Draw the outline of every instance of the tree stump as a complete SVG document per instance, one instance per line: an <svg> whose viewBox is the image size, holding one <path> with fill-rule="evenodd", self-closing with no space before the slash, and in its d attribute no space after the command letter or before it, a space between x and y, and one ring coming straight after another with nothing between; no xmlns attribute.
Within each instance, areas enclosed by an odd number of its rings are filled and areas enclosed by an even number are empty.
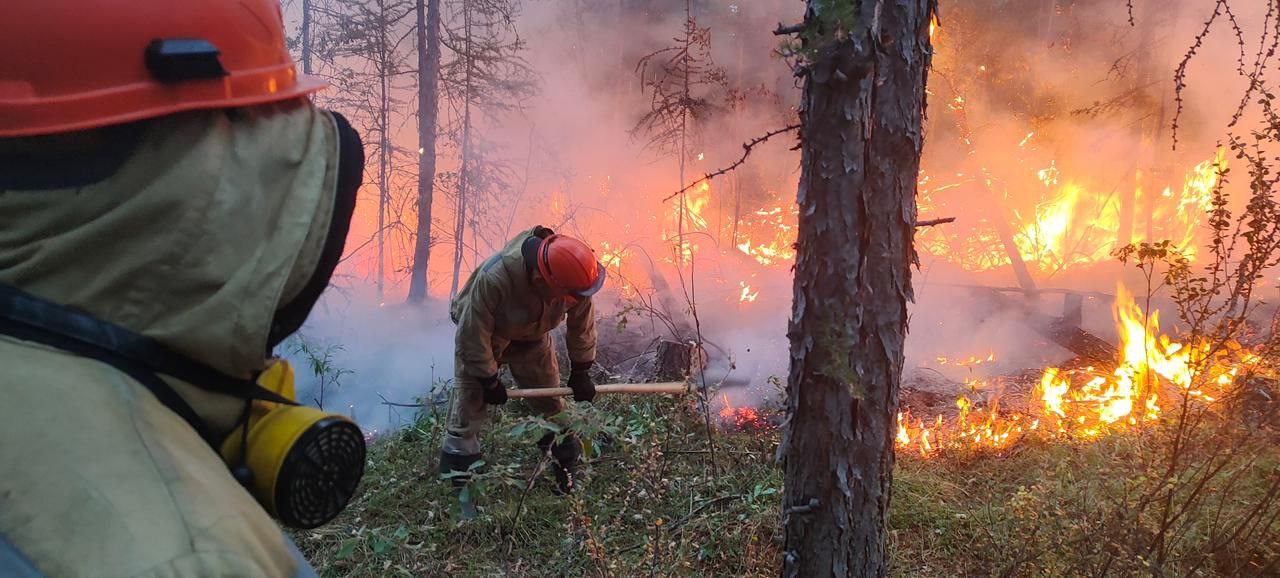
<svg viewBox="0 0 1280 578"><path fill-rule="evenodd" d="M707 355L704 349L692 343L684 343L669 341L660 341L657 346L654 367L654 378L659 381L681 381L700 371L705 367L707 360Z"/></svg>

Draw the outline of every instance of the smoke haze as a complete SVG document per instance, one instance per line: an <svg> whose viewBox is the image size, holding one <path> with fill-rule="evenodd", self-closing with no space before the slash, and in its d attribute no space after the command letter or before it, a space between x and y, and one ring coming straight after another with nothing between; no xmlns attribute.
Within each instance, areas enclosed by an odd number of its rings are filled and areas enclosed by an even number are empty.
<svg viewBox="0 0 1280 578"><path fill-rule="evenodd" d="M1240 48L1226 26L1214 31L1189 66L1177 150L1171 150L1174 70L1212 9L1212 2L1135 2L1135 26L1130 27L1125 2L943 2L929 93L920 218L957 217L956 223L922 231L906 366L938 367L937 359L995 356L995 363L939 369L951 380L1059 363L1070 354L1045 347L1017 314L973 312L958 284L1018 286L993 226L1004 218L1027 243L1028 266L1038 286L1114 293L1117 280L1137 285L1108 255L1117 234L1099 223L1122 211L1120 198L1136 189L1180 191L1187 170L1212 157L1245 83L1235 71ZM766 252L787 250L794 235L794 204L799 158L794 135L781 135L755 149L743 168L690 193L688 207L706 221L686 231L694 262L680 266L675 241L677 202L663 200L678 189L741 157L743 141L796 121L797 81L777 52L776 24L799 21L801 2L692 2L694 18L711 32L712 56L739 97L696 124L682 182L677 159L654 151L633 128L652 103L635 69L639 58L677 43L684 23L684 2L578 2L527 2L515 26L528 44L525 59L540 76L539 92L518 111L482 123L493 156L504 158L518 178L504 197L487 200L483 235L468 235L462 276L514 233L540 223L585 239L607 258L611 307L601 307L602 340L633 336L677 338L663 323L641 322L633 311L626 329L616 329L617 310L641 297L670 304L664 311L679 327L692 328L689 295L695 295L702 335L712 346L707 382L727 384L732 405L753 404L776 393L768 378L786 379L791 289L790 260ZM343 346L333 352L334 365L350 371L326 396L325 407L352 413L367 430L401 426L414 410L387 408L382 399L408 404L453 374L453 329L446 312L452 261L454 199L446 189L435 195L436 235L429 272L431 304L421 310L397 305L403 300L411 243L390 243L386 295L380 304L370 287L374 263L369 243L378 192L367 186L341 277L301 332L309 342ZM1056 208L1070 189L1081 199L1056 254L1042 247L1055 239L1029 225ZM1084 327L1104 338L1115 338L1107 303L1086 302ZM1131 237L1135 241L1182 232L1162 221L1149 226L1138 216ZM1237 16L1248 39L1260 34L1262 7ZM417 150L410 119L395 137L402 149ZM440 149L439 171L457 171L457 150ZM303 379L304 399L315 397L316 380ZM1046 298L1045 313L1061 315L1060 303ZM411 198L417 188L407 184L393 196ZM721 103L727 92L716 89L703 94ZM291 353L306 379L305 357ZM638 339L633 348L649 348L649 339ZM442 102L442 118L455 110Z"/></svg>

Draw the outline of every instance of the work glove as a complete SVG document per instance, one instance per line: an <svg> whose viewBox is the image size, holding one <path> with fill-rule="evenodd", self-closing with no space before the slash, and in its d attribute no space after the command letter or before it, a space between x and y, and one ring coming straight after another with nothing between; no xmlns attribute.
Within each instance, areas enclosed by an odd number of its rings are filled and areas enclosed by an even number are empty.
<svg viewBox="0 0 1280 578"><path fill-rule="evenodd" d="M590 375L589 370L594 362L573 362L571 366L571 371L568 383L569 388L573 391L574 400L578 402L589 402L593 400L596 394L595 385Z"/></svg>
<svg viewBox="0 0 1280 578"><path fill-rule="evenodd" d="M480 382L482 387L483 397L486 404L493 405L501 405L506 403L508 399L508 393L499 380L497 374L493 376L481 379Z"/></svg>

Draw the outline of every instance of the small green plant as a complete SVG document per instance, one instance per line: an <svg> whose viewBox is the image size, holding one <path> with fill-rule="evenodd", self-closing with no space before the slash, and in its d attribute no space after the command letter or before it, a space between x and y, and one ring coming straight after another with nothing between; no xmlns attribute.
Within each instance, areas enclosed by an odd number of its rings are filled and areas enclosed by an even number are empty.
<svg viewBox="0 0 1280 578"><path fill-rule="evenodd" d="M319 409L323 410L326 392L331 388L340 387L342 378L354 372L339 366L335 363L334 358L337 353L344 351L344 347L340 344L321 344L314 341L299 332L289 339L288 351L293 354L302 356L308 366L317 379L316 396L312 399Z"/></svg>

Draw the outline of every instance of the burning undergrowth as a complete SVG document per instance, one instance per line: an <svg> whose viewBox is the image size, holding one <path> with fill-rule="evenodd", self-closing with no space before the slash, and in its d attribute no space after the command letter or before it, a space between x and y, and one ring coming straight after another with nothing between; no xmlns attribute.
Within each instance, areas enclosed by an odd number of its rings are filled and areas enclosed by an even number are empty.
<svg viewBox="0 0 1280 578"><path fill-rule="evenodd" d="M924 159L918 181L918 220L956 216L956 222L916 230L922 267L907 346L907 368L898 436L900 449L928 456L959 447L1004 450L1028 436L1088 439L1157 421L1181 395L1203 404L1217 404L1237 377L1254 373L1256 363L1245 348L1182 343L1161 333L1154 306L1136 309L1126 289L1137 281L1112 258L1119 247L1161 241L1193 263L1203 261L1215 199L1229 165L1226 148L1195 139L1197 127L1182 127L1191 135L1178 151L1165 151L1169 97L1160 81L1174 58L1176 19L1150 12L1168 27L1143 36L1125 27L1116 6L1074 2L1047 16L999 2L944 6L941 21L931 29L936 49ZM648 333L630 337L632 343L661 339L707 343L712 364L693 381L709 389L709 411L724 429L767 430L779 426L780 389L767 384L787 378L788 346L785 333L797 221L792 154L773 143L752 151L752 161L725 177L698 181L674 198L671 187L629 170L592 184L600 201L624 198L643 209L574 220L570 200L551 203L553 217L572 221L599 244L623 310L649 321ZM974 305L936 288L959 286L1011 288L1030 298L985 320L971 311ZM706 173L736 158L742 131L703 134L706 150L687 160L691 174ZM1099 297L1110 302L1078 319L1035 311L1046 288L1093 305ZM556 193L555 199L584 198L584 190ZM1078 347L1065 346L1062 336L1072 332ZM1139 46L1150 48L1144 56L1123 52ZM1054 26L1028 26L1047 17ZM1059 339L1043 337L1047 324Z"/></svg>
<svg viewBox="0 0 1280 578"><path fill-rule="evenodd" d="M1118 353L1102 361L1130 367L1132 375L1118 375L1095 355L1083 357L1036 332L1044 323L1013 307L983 321L944 287L963 284L1012 288L1033 296L1049 287L1088 295L1112 292L1118 279L1135 287L1110 257L1119 246L1165 239L1193 260L1202 260L1213 194L1230 162L1225 150L1205 137L1217 115L1189 109L1180 150L1168 151L1169 68L1184 47L1175 19L1153 6L1138 18L1156 18L1146 29L1128 26L1124 7L1095 0L1057 3L947 2L931 31L936 52L930 80L926 148L918 181L918 220L955 216L955 222L916 230L920 263L908 342L903 424L904 449L928 454L952 442L1004 448L1023 435L1100 433L1145 420L1149 406L1172 398L1164 383L1180 383ZM746 162L723 177L698 179L740 159L744 141L795 122L796 91L788 68L743 65L767 59L779 46L771 25L794 18L794 6L775 2L694 5L693 17L710 33L711 56L724 73L730 90L695 95L715 102L681 156L657 155L626 136L649 103L634 68L637 58L661 49L683 26L683 15L645 9L643 35L616 35L617 22L641 15L582 3L528 11L529 62L543 73L542 94L524 111L531 126L512 121L492 136L515 151L526 151L520 196L493 203L498 219L477 218L455 243L471 242L461 256L462 276L513 232L538 222L592 242L608 272L609 296L601 298L601 364L619 381L651 380L659 342L703 343L710 361L692 380L709 390L710 413L727 429L774 428L789 359L788 330L797 221L795 135L785 133L751 150ZM1082 319L1084 329L1114 344L1138 343L1105 311ZM450 262L432 259L433 297L446 298ZM404 391L424 389L426 378L387 377ZM1203 85L1221 91L1218 71L1199 65ZM433 349L445 380L451 357L446 346ZM1107 422L1123 403L1132 406L1121 418ZM1045 400L1045 393L1062 391L1061 403ZM362 405L383 411L376 399ZM1186 343L1175 357L1197 348ZM447 339L448 321L438 321Z"/></svg>

